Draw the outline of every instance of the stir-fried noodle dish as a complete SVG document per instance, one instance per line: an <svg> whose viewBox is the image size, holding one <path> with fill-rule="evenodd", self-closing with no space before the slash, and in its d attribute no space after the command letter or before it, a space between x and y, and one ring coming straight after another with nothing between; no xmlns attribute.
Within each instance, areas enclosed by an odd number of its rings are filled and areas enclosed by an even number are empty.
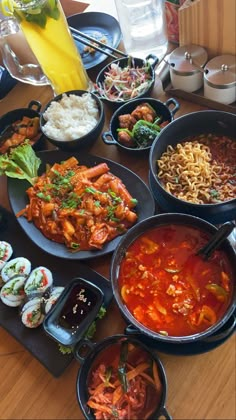
<svg viewBox="0 0 236 420"><path fill-rule="evenodd" d="M29 221L33 221L36 227L48 238L56 242L65 244L72 251L101 249L105 243L122 234L137 221L138 217L134 209L138 201L130 195L126 187L119 178L111 173L106 163L101 163L90 168L80 164L74 156L66 160L49 167L43 175L39 176L33 186L27 189L29 204L17 216L25 215Z"/></svg>
<svg viewBox="0 0 236 420"><path fill-rule="evenodd" d="M227 201L236 198L236 141L226 136L218 136L211 134L203 135L189 137L182 143L178 143L175 147L168 145L167 149L157 161L158 170L157 175L167 192L182 200L197 204L212 204Z"/></svg>

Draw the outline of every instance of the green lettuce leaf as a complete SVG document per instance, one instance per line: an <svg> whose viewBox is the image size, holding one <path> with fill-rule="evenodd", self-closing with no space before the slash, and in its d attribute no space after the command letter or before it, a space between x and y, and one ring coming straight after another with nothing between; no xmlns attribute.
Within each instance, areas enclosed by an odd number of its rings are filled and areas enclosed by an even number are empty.
<svg viewBox="0 0 236 420"><path fill-rule="evenodd" d="M36 155L34 151L31 146L26 142L11 150L10 154L5 154L0 156L0 175L6 174L5 175L12 178L25 179L33 186L35 179L38 175L38 171L41 161Z"/></svg>

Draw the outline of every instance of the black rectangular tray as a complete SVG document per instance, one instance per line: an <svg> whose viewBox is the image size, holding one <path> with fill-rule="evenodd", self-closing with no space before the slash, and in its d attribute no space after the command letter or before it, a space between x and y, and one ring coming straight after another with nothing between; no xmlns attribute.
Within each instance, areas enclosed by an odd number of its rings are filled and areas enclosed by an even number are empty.
<svg viewBox="0 0 236 420"><path fill-rule="evenodd" d="M81 277L88 280L101 288L104 294L104 306L108 307L112 298L112 290L108 280L91 269L81 262L62 259L49 255L40 249L33 243L30 240L20 227L14 215L4 209L0 205L0 216L3 218L0 222L0 240L4 240L10 243L13 249L13 257L25 257L30 260L33 268L40 265L44 266L52 271L54 281L54 285L58 285L63 286L69 283L74 277ZM64 355L59 351L59 347L57 343L47 336L42 326L34 329L28 329L22 323L19 314L19 309L6 306L0 300L0 325L17 340L55 377L59 377L69 365L73 359L73 355Z"/></svg>

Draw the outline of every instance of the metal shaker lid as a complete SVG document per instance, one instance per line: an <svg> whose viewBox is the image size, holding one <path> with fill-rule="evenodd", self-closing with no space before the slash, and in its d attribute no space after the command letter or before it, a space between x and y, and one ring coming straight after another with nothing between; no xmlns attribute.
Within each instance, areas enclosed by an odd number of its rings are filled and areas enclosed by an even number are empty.
<svg viewBox="0 0 236 420"><path fill-rule="evenodd" d="M202 71L202 67L206 64L208 56L206 50L202 47L197 45L191 44L193 45L187 45L179 47L172 52L169 57L168 62L171 67L176 74L183 75L190 75Z"/></svg>
<svg viewBox="0 0 236 420"><path fill-rule="evenodd" d="M236 85L236 56L226 54L227 55L218 56L209 61L205 67L204 76L207 83L213 87L220 88L228 88Z"/></svg>

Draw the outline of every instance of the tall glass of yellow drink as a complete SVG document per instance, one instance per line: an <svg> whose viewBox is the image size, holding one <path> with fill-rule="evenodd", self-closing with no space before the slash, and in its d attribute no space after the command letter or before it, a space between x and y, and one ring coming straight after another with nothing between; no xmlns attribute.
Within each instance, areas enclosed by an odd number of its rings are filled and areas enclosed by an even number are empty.
<svg viewBox="0 0 236 420"><path fill-rule="evenodd" d="M89 89L90 82L85 68L68 26L66 18L59 0L7 0L7 6L16 18L21 29L24 34L27 41L38 61L44 73L50 82L56 95L66 91L79 89L84 90ZM2 0L3 6L5 2Z"/></svg>

